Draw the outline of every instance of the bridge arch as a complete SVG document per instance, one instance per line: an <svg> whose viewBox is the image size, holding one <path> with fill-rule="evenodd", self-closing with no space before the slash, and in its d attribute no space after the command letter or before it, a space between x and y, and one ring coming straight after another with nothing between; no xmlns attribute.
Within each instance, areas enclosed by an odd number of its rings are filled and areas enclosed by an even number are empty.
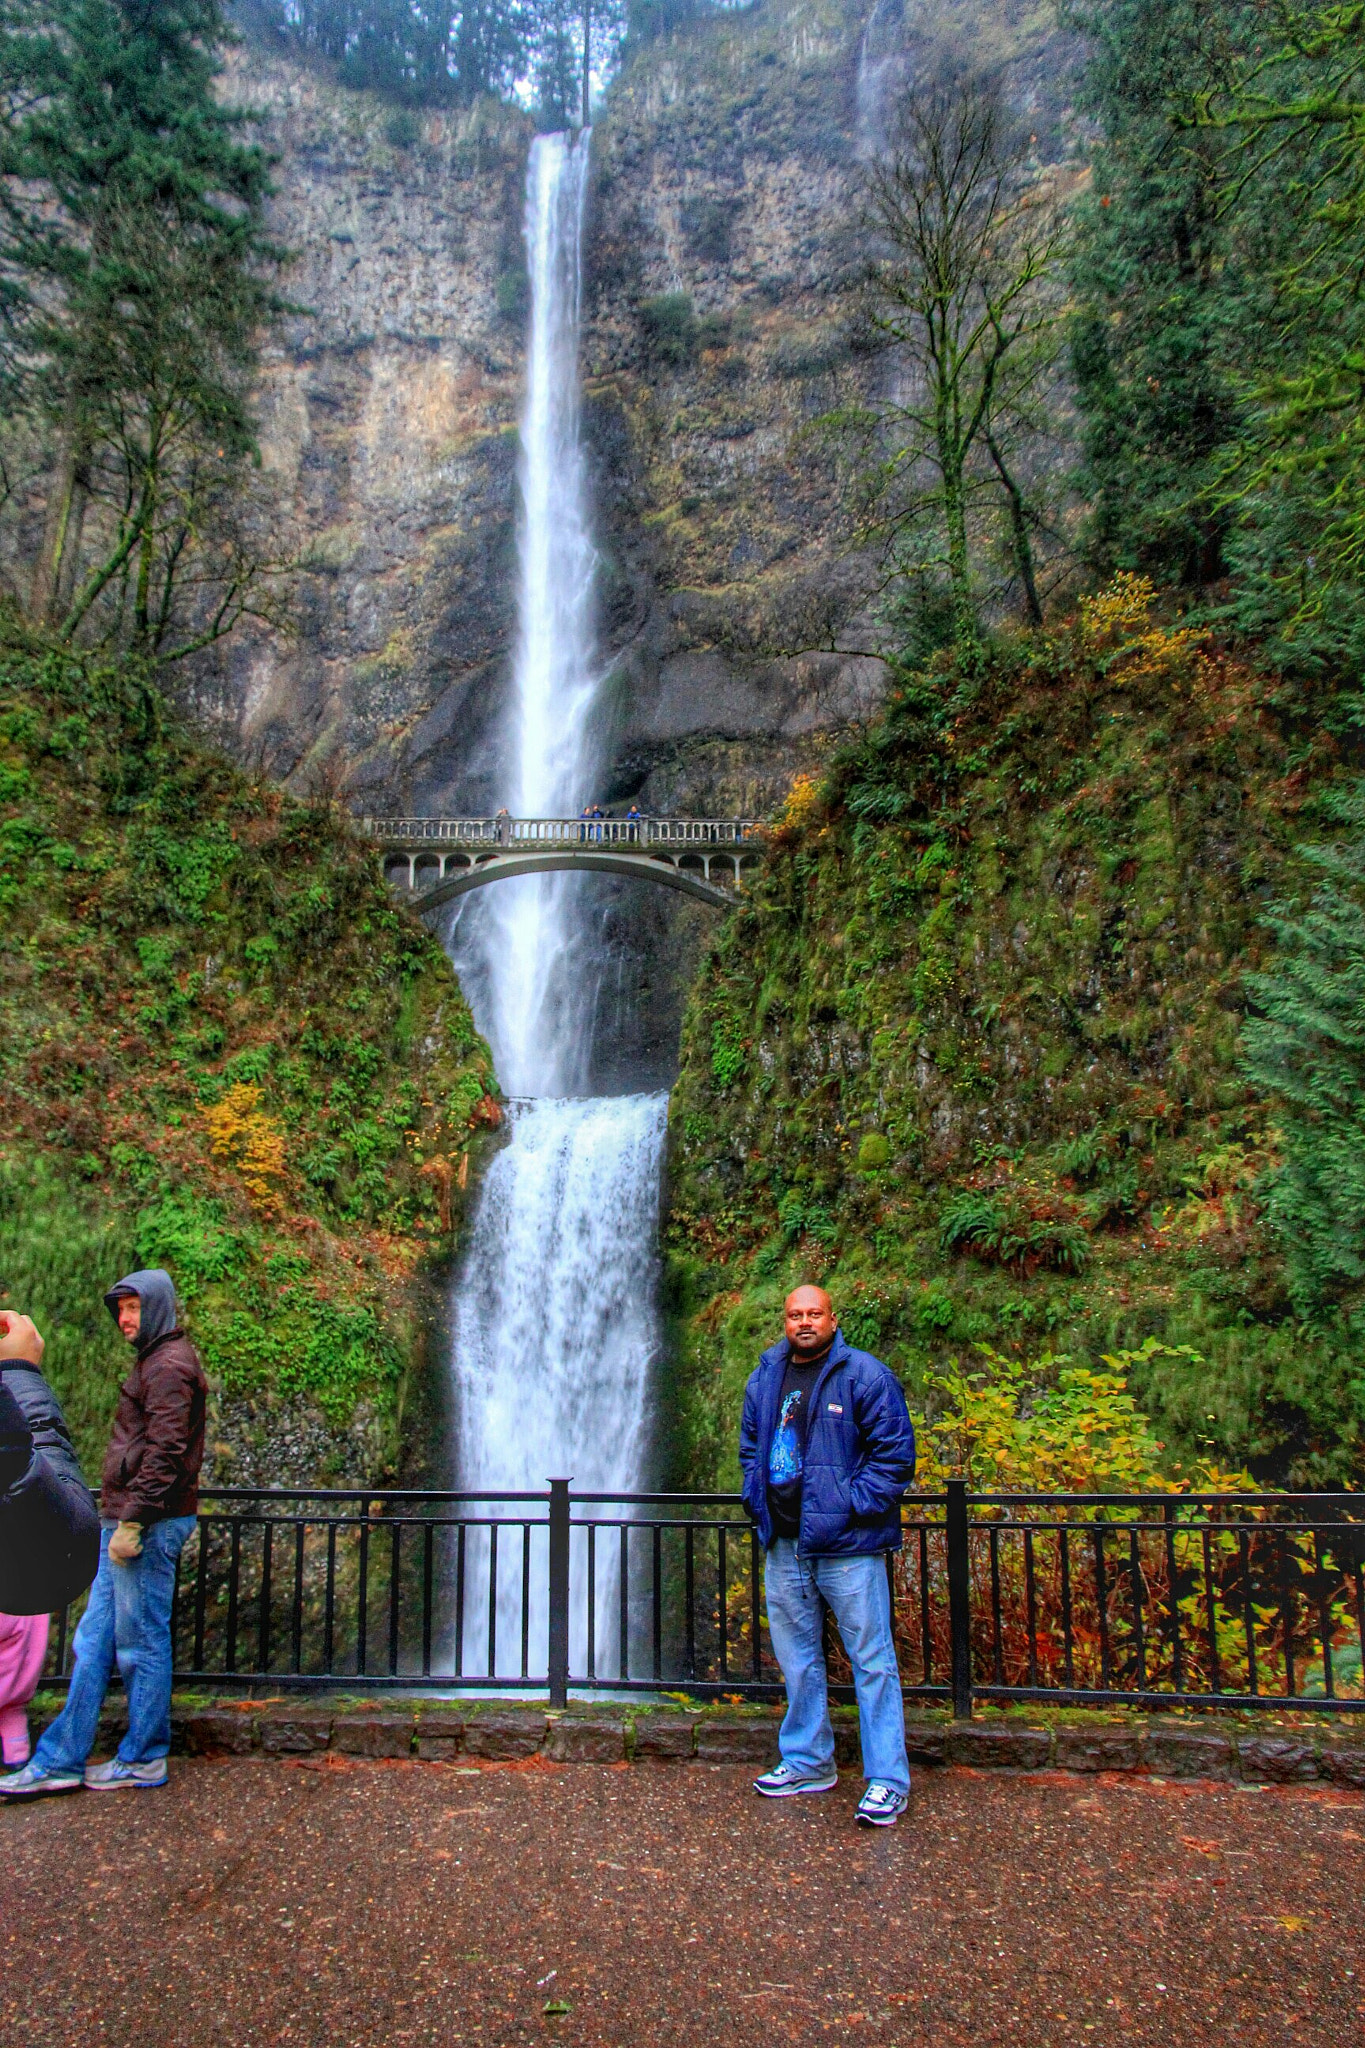
<svg viewBox="0 0 1365 2048"><path fill-rule="evenodd" d="M419 910L435 907L509 875L581 868L647 879L721 908L732 904L745 871L762 864L764 850L756 820L739 819L652 818L635 812L622 819L591 815L567 818L513 818L505 811L492 818L363 818L357 821L360 831L378 843L384 879L410 896Z"/></svg>
<svg viewBox="0 0 1365 2048"><path fill-rule="evenodd" d="M639 878L691 895L718 908L731 908L738 900L732 890L718 886L695 868L621 850L587 847L580 849L493 854L463 868L448 870L442 879L425 888L414 887L414 906L421 914L489 884L521 874L585 869ZM391 881L395 864L385 866Z"/></svg>

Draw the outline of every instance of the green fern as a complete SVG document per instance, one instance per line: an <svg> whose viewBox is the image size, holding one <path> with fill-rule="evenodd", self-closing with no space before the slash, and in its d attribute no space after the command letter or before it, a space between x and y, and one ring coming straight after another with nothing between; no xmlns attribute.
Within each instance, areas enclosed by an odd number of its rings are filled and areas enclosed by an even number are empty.
<svg viewBox="0 0 1365 2048"><path fill-rule="evenodd" d="M1250 1079L1278 1100L1283 1159L1268 1182L1268 1218L1284 1242L1290 1294L1300 1315L1319 1311L1365 1281L1365 779L1329 790L1318 808L1341 831L1340 839L1299 848L1301 858L1321 879L1306 907L1286 902L1272 906L1265 920L1278 942L1279 959L1269 972L1247 977L1248 992L1259 1013L1248 1020L1243 1033L1243 1065Z"/></svg>

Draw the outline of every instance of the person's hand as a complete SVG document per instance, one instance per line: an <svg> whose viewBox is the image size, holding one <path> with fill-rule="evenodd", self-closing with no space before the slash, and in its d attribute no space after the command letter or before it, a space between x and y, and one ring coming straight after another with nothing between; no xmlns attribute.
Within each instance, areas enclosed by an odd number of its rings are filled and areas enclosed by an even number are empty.
<svg viewBox="0 0 1365 2048"><path fill-rule="evenodd" d="M37 1366L41 1365L45 1347L44 1340L30 1317L16 1311L0 1311L0 1362L7 1360L21 1361Z"/></svg>
<svg viewBox="0 0 1365 2048"><path fill-rule="evenodd" d="M143 1547L142 1527L138 1522L119 1522L111 1538L108 1549L109 1558L115 1563L128 1564L141 1555Z"/></svg>

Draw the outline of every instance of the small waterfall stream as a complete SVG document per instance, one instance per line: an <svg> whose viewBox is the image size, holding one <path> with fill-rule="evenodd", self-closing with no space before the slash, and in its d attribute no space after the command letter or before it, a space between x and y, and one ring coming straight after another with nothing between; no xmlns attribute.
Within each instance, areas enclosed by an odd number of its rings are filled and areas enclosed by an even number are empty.
<svg viewBox="0 0 1365 2048"><path fill-rule="evenodd" d="M509 1139L488 1172L452 1296L456 1484L478 1489L541 1490L549 1476L570 1476L581 1490L636 1489L643 1481L651 1377L659 1349L657 1238L666 1095L590 1096L592 1039L605 964L594 950L593 876L552 875L511 878L465 900L450 945L511 1102ZM518 639L507 747L507 806L518 815L574 815L595 792L593 565L579 419L581 246L591 131L537 137L529 154L524 231L532 298L526 388L521 422ZM497 1560L498 1673L519 1671L523 1620L521 1551L509 1542ZM469 1555L464 1670L488 1673L486 1538ZM533 1553L528 1638L531 1670L544 1668L546 1616L538 1604L544 1551ZM598 1575L598 1612L604 1623L617 1596L609 1566ZM570 1637L575 1664L581 1657L587 1615L579 1598Z"/></svg>
<svg viewBox="0 0 1365 2048"><path fill-rule="evenodd" d="M860 40L856 80L855 104L856 118L855 145L858 158L865 162L874 160L886 152L891 139L889 132L896 97L909 81L904 42L903 0L873 0Z"/></svg>

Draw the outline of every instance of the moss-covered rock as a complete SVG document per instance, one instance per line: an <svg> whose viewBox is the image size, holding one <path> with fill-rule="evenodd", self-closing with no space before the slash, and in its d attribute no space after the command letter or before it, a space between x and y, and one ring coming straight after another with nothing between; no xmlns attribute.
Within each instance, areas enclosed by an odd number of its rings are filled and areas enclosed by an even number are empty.
<svg viewBox="0 0 1365 2048"><path fill-rule="evenodd" d="M1264 1227L1256 1190L1276 1147L1272 1112L1246 1085L1237 1065L1244 976L1268 943L1257 912L1278 886L1306 787L1333 764L1321 731L1287 732L1272 711L1273 691L1247 663L1146 618L1142 593L1124 585L1070 628L1020 644L978 674L949 670L904 681L883 719L839 759L818 805L802 790L774 834L769 872L719 935L693 996L671 1116L670 1273L679 1359L677 1463L697 1480L731 1474L738 1399L758 1346L778 1334L781 1295L803 1275L831 1286L848 1336L887 1355L922 1404L942 1363L984 1341L1020 1357L1049 1349L1089 1356L1154 1335L1167 1347L1136 1367L1133 1384L1172 1453L1309 1483L1356 1475L1365 1428L1365 1328L1349 1308L1331 1325L1305 1331L1290 1316L1280 1252Z"/></svg>
<svg viewBox="0 0 1365 2048"><path fill-rule="evenodd" d="M99 1301L105 1287L132 1264L165 1264L173 1272L214 1386L211 1469L219 1479L372 1481L395 1475L405 1459L403 1417L421 1377L424 1334L439 1306L432 1280L455 1245L476 1137L499 1121L489 1057L439 945L386 891L374 857L331 802L299 803L205 750L170 718L145 675L42 644L0 616L0 1301L31 1310L49 1337L49 1361L89 1466L97 1461L126 1353Z"/></svg>

